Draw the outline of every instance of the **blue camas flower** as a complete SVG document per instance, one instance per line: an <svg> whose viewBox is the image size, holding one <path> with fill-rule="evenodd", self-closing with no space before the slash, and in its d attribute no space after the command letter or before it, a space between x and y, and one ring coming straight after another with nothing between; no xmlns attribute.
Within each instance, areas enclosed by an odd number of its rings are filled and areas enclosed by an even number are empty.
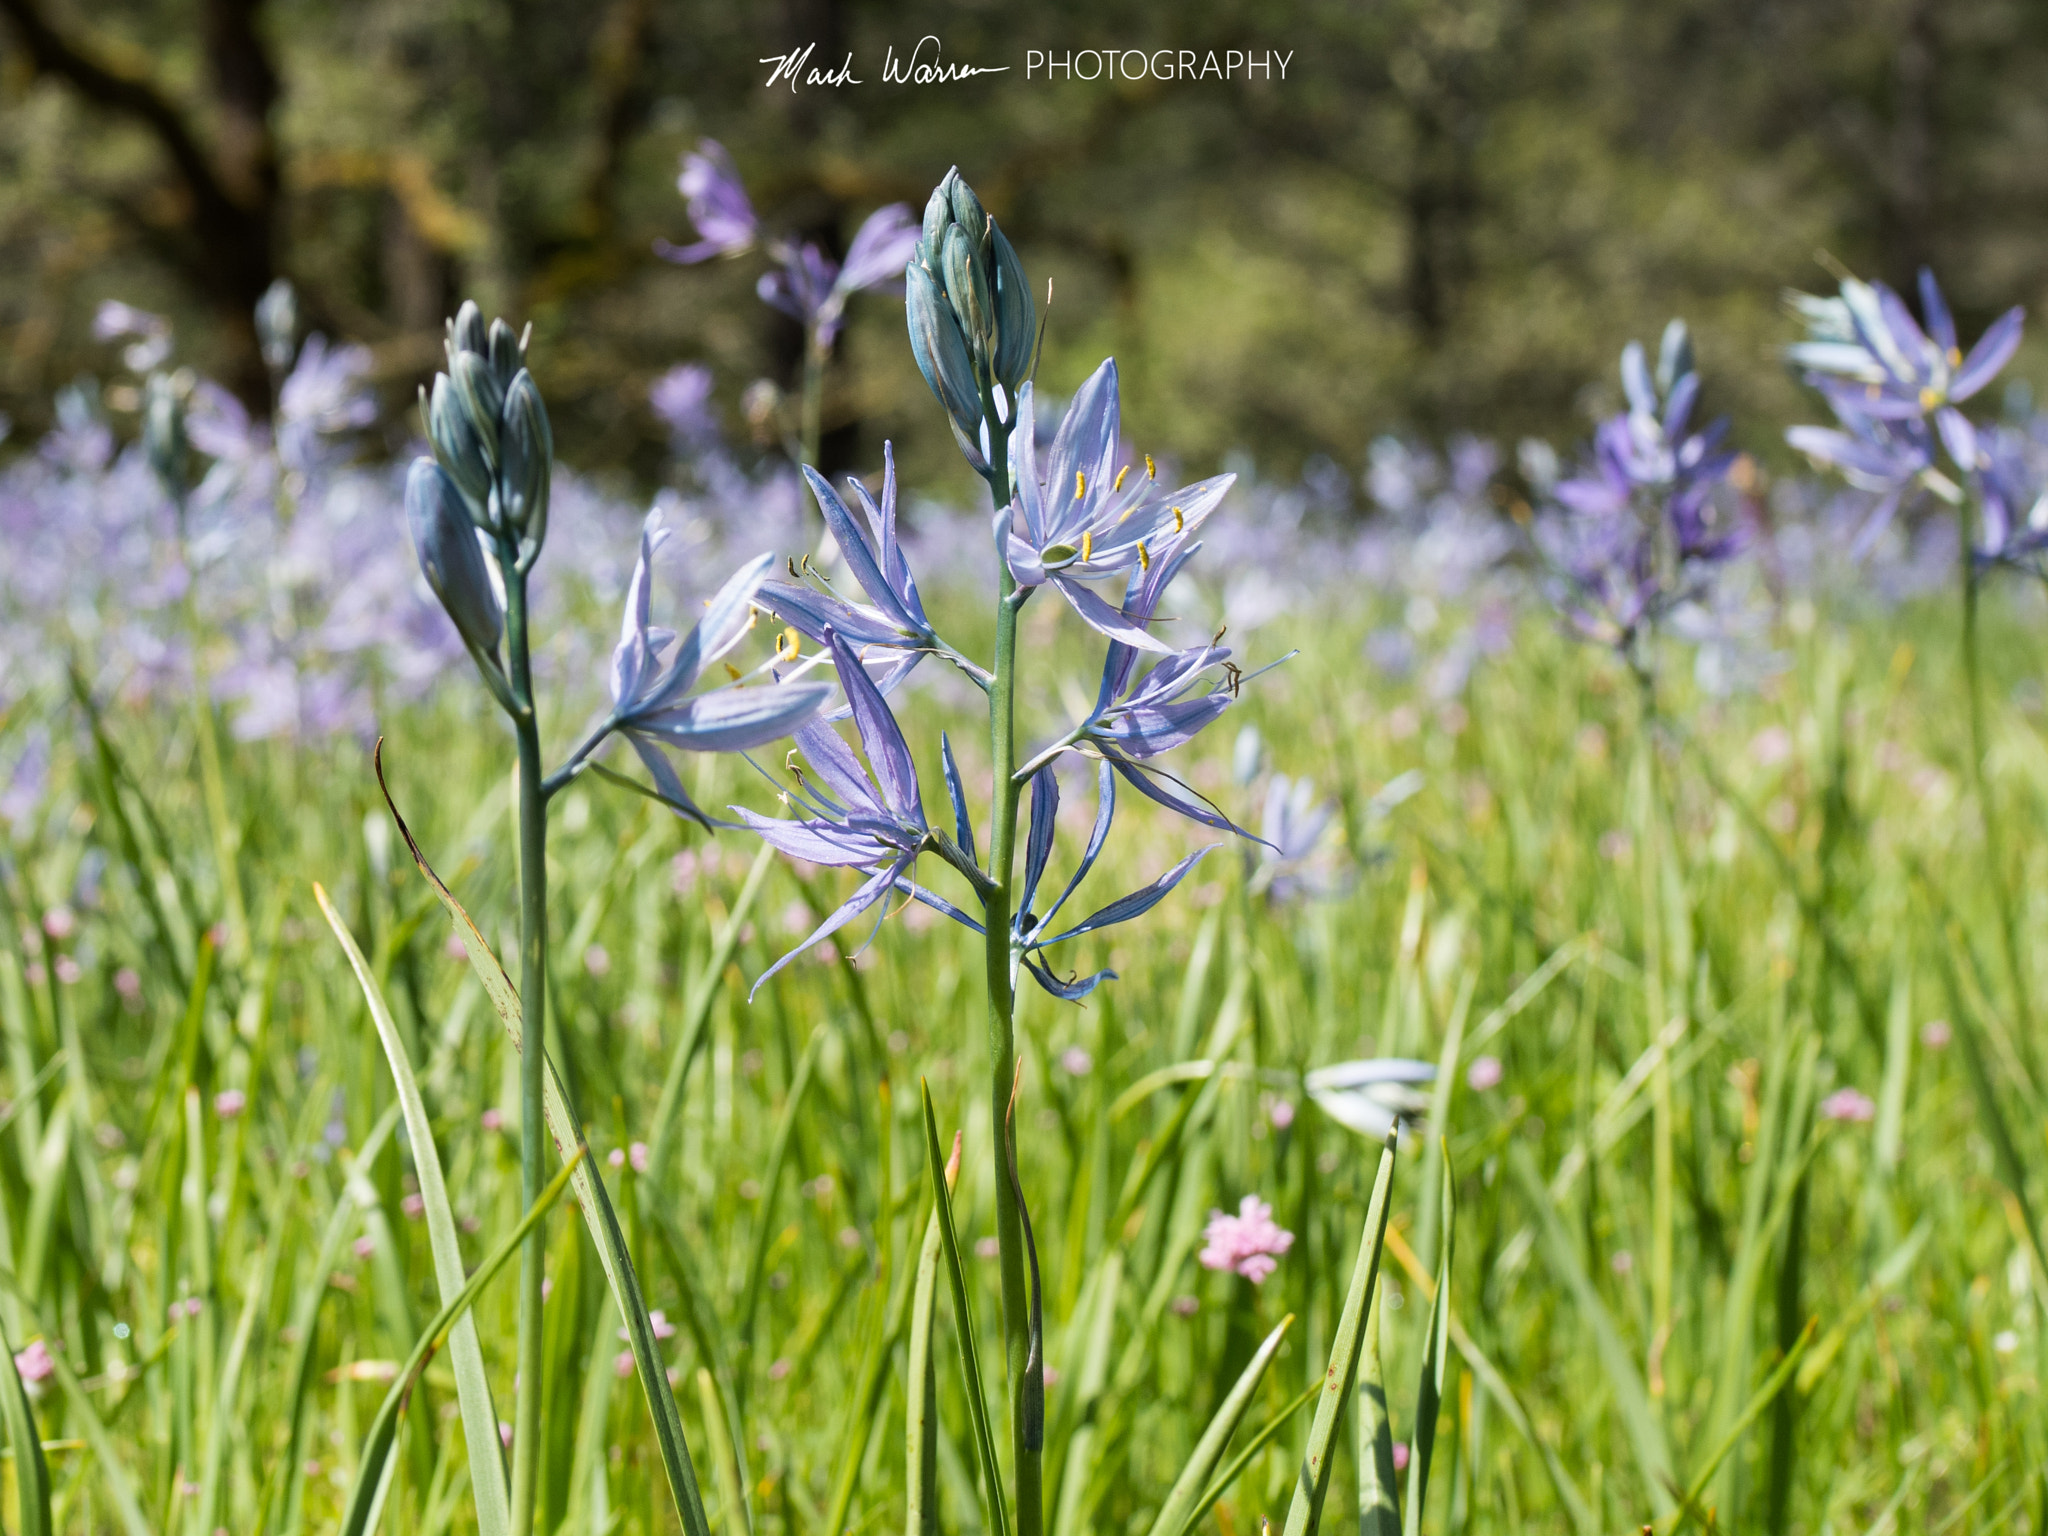
<svg viewBox="0 0 2048 1536"><path fill-rule="evenodd" d="M1630 409L1599 424L1589 462L1579 474L1553 486L1553 506L1537 525L1537 540L1561 581L1556 596L1566 619L1581 635L1630 654L1645 633L1681 604L1700 597L1715 570L1742 550L1745 532L1721 499L1738 456L1724 447L1725 418L1694 432L1690 424L1700 387L1685 326L1675 319L1665 332L1654 377L1641 345L1631 342L1622 355L1621 374Z"/></svg>
<svg viewBox="0 0 2048 1536"><path fill-rule="evenodd" d="M798 788L784 793L784 802L812 813L798 818L767 818L734 806L743 823L784 854L816 864L865 870L870 877L806 939L756 979L754 991L804 950L817 944L878 903L892 890L908 884L918 855L934 848L909 747L887 704L846 643L828 629L826 643L835 664L868 761L866 768L832 727L816 720L795 731L796 744L812 773L797 772Z"/></svg>
<svg viewBox="0 0 2048 1536"><path fill-rule="evenodd" d="M691 691L707 668L730 652L756 622L755 597L772 564L772 556L763 555L733 575L710 601L700 622L679 642L674 631L650 624L651 565L655 554L668 537L667 529L644 530L608 680L613 703L610 714L568 763L570 771L612 731L624 735L674 809L709 827L711 819L691 801L664 750L733 752L747 750L788 735L817 712L833 691L828 684L775 681L736 684L693 695Z"/></svg>
<svg viewBox="0 0 2048 1536"><path fill-rule="evenodd" d="M1071 401L1041 466L1035 438L1033 391L1027 383L1022 392L1019 429L1010 441L1016 498L995 515L996 537L1020 588L1051 584L1086 623L1111 639L1138 649L1162 652L1171 649L1145 631L1149 617L1113 605L1085 584L1087 580L1150 570L1194 533L1219 504L1236 477L1226 473L1167 492L1157 483L1154 465L1148 456L1142 477L1119 465L1120 431L1117 371L1113 360L1105 360Z"/></svg>
<svg viewBox="0 0 2048 1536"><path fill-rule="evenodd" d="M985 687L988 674L944 647L927 616L900 543L897 520L898 497L892 446L884 443L885 469L879 505L856 477L847 482L863 513L865 527L818 472L804 465L804 475L847 568L871 603L858 605L829 591L793 582L771 582L760 588L759 604L820 646L831 631L854 648L864 665L879 659L885 667L877 681L883 695L894 689L927 654L944 653ZM801 570L827 585L807 561Z"/></svg>

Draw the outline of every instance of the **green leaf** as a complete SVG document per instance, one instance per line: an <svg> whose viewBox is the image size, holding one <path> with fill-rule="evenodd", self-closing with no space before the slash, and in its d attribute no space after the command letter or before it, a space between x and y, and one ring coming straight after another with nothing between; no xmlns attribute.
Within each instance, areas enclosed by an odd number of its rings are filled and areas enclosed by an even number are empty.
<svg viewBox="0 0 2048 1536"><path fill-rule="evenodd" d="M1196 1505L1246 1411L1270 1363L1294 1319L1289 1313L1264 1340L1214 1415L1169 1492L1149 1532L1149 1536L1177 1536L1197 1515Z"/></svg>
<svg viewBox="0 0 2048 1536"><path fill-rule="evenodd" d="M1445 1386L1455 1224L1455 1189L1447 1142L1439 1137L1441 1173L1440 1208L1443 1214L1443 1229L1433 1302L1425 1337L1409 1472L1409 1495L1403 1512L1405 1536L1419 1536L1437 1425Z"/></svg>
<svg viewBox="0 0 2048 1536"><path fill-rule="evenodd" d="M1234 1483L1249 1463L1278 1435L1300 1410L1316 1398L1323 1388L1319 1380L1311 1384L1268 1420L1216 1476L1191 1507L1187 1520L1180 1529L1179 1536L1191 1536L1205 1515Z"/></svg>
<svg viewBox="0 0 2048 1536"><path fill-rule="evenodd" d="M936 1206L927 1222L916 1273L906 1377L906 1536L938 1536L937 1481L938 1463L936 1405L937 1385L935 1363L931 1348L942 1238ZM945 1176L949 1189L958 1176L957 1157L947 1165Z"/></svg>
<svg viewBox="0 0 2048 1536"><path fill-rule="evenodd" d="M604 1184L584 1155L589 1150L552 1061L547 1063L544 1114L559 1151L572 1162L577 1203L592 1236L611 1291L623 1319L650 1414L673 1499L686 1536L711 1536L678 1408L624 1235ZM451 917L473 968L516 1049L523 1037L523 1011L517 992L468 913L428 864L386 789L385 800L416 864Z"/></svg>
<svg viewBox="0 0 2048 1536"><path fill-rule="evenodd" d="M1330 1483L1337 1434L1346 1402L1353 1392L1363 1339L1365 1316L1376 1286L1384 1247L1399 1128L1389 1131L1377 1172L1350 1285L1335 1334L1320 1398L1285 1525L1285 1536L1315 1536Z"/></svg>
<svg viewBox="0 0 2048 1536"><path fill-rule="evenodd" d="M387 1476L387 1467L405 1406L431 1358L485 1288L515 1253L526 1236L540 1223L572 1181L574 1173L583 1162L587 1149L580 1149L554 1177L514 1230L486 1257L466 1283L426 1326L391 1386L364 1441L339 1536L366 1536L373 1526Z"/></svg>
<svg viewBox="0 0 2048 1536"><path fill-rule="evenodd" d="M1358 1385L1358 1452L1360 1536L1399 1536L1401 1526L1400 1505L1390 1409L1385 1389L1382 1359L1382 1293L1377 1287L1367 1314Z"/></svg>
<svg viewBox="0 0 2048 1536"><path fill-rule="evenodd" d="M987 1411L973 1321L952 1213L948 1179L941 1171L950 1166L941 1156L936 1120L928 1084L921 1080L928 1161L947 1272L953 1297L956 1338L958 1342L966 1394L974 1426L985 1489L985 1507L990 1529L998 1536L1009 1536L1009 1517L1001 1480L1001 1472Z"/></svg>
<svg viewBox="0 0 2048 1536"><path fill-rule="evenodd" d="M40 1433L15 1362L12 1341L0 1333L0 1337L0 1418L4 1418L8 1439L13 1449L19 1527L24 1536L51 1536L53 1529L50 1501L50 1479L41 1444Z"/></svg>
<svg viewBox="0 0 2048 1536"><path fill-rule="evenodd" d="M380 989L350 931L318 882L312 883L316 902L346 955L362 991L393 1078L412 1153L440 1298L445 1306L464 1288L465 1269L457 1226L427 1111L403 1040ZM511 1515L498 1418L489 1385L474 1317L460 1317L450 1335L449 1351L471 1473L471 1484L481 1536L510 1532Z"/></svg>

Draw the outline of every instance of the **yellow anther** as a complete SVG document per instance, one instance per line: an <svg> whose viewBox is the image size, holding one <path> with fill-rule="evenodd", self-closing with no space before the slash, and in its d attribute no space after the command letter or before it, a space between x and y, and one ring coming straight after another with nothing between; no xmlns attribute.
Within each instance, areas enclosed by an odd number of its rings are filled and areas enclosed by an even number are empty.
<svg viewBox="0 0 2048 1536"><path fill-rule="evenodd" d="M1141 540L1136 544L1142 571L1149 571L1151 560L1145 543Z"/></svg>
<svg viewBox="0 0 2048 1536"><path fill-rule="evenodd" d="M1086 481L1084 472L1076 470L1074 499L1080 499L1085 495Z"/></svg>
<svg viewBox="0 0 2048 1536"><path fill-rule="evenodd" d="M777 655L779 660L793 661L800 655L801 637L798 631L792 626L784 629L778 638Z"/></svg>
<svg viewBox="0 0 2048 1536"><path fill-rule="evenodd" d="M1113 492L1119 492L1130 467L1128 464L1119 469L1112 488Z"/></svg>
<svg viewBox="0 0 2048 1536"><path fill-rule="evenodd" d="M1175 524L1175 529L1177 533L1184 531L1184 514L1182 508L1176 506L1171 509Z"/></svg>
<svg viewBox="0 0 2048 1536"><path fill-rule="evenodd" d="M1092 558L1092 532L1085 532L1082 537L1081 548L1081 558L1084 563Z"/></svg>
<svg viewBox="0 0 2048 1536"><path fill-rule="evenodd" d="M758 620L761 610L757 607L750 606L748 614L747 631L751 632ZM711 604L707 599L704 605L708 608Z"/></svg>
<svg viewBox="0 0 2048 1536"><path fill-rule="evenodd" d="M1151 456L1148 453L1145 457L1147 469L1147 476L1148 480L1152 479L1156 477L1156 467Z"/></svg>
<svg viewBox="0 0 2048 1536"><path fill-rule="evenodd" d="M1931 387L1923 387L1919 395L1920 404L1923 410L1932 410L1938 407L1941 402L1940 392Z"/></svg>
<svg viewBox="0 0 2048 1536"><path fill-rule="evenodd" d="M742 673L732 664L728 662L724 664L729 677L735 681L737 681L742 677Z"/></svg>
<svg viewBox="0 0 2048 1536"><path fill-rule="evenodd" d="M1958 347L1952 347L1948 350L1947 357L1948 364L1952 368L1959 367L1964 357Z"/></svg>

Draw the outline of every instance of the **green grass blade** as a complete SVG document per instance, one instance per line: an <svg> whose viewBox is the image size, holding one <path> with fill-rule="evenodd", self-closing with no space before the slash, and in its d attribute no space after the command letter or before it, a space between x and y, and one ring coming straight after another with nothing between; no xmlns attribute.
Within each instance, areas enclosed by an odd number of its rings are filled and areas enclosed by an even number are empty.
<svg viewBox="0 0 2048 1536"><path fill-rule="evenodd" d="M1816 1332L1818 1317L1809 1319L1794 1346L1755 1393L1712 1453L1699 1468L1685 1491L1671 1531L1673 1536L1694 1516L1707 1486L1723 1461L1758 1418L1793 1378Z"/></svg>
<svg viewBox="0 0 2048 1536"><path fill-rule="evenodd" d="M1222 1457L1294 1318L1290 1313L1269 1333L1221 1404L1169 1492L1149 1530L1149 1536L1176 1536L1196 1515L1196 1505Z"/></svg>
<svg viewBox="0 0 2048 1536"><path fill-rule="evenodd" d="M686 1536L711 1536L680 1414L659 1349L635 1267L605 1185L584 1156L589 1150L560 1078L550 1063L545 1084L545 1118L559 1150L573 1162L577 1203L592 1236L611 1291L625 1325L676 1509ZM386 802L416 864L448 912L473 969L516 1048L521 1045L524 1025L522 1006L513 985L471 917L425 859L386 790Z"/></svg>
<svg viewBox="0 0 2048 1536"><path fill-rule="evenodd" d="M1244 1470L1285 1428L1299 1411L1315 1399L1323 1387L1319 1380L1311 1384L1269 1419L1216 1475L1191 1506L1177 1536L1191 1536L1208 1512L1234 1484Z"/></svg>
<svg viewBox="0 0 2048 1536"><path fill-rule="evenodd" d="M752 1536L744 1488L727 1426L726 1412L710 1370L700 1367L696 1373L696 1383L709 1451L721 1499L725 1506L724 1513L727 1536Z"/></svg>
<svg viewBox="0 0 2048 1536"><path fill-rule="evenodd" d="M404 1407L431 1358L485 1288L516 1253L525 1237L541 1222L571 1182L584 1154L579 1150L555 1176L513 1231L486 1257L466 1283L426 1326L391 1386L366 1436L339 1536L366 1536L372 1527Z"/></svg>
<svg viewBox="0 0 2048 1536"><path fill-rule="evenodd" d="M928 1161L946 1269L954 1301L955 1330L985 1488L985 1502L989 1527L995 1536L1009 1536L1010 1526L994 1439L989 1422L972 1313L970 1309L947 1182L941 1170L949 1166L941 1156L936 1120L928 1084L921 1081Z"/></svg>
<svg viewBox="0 0 2048 1536"><path fill-rule="evenodd" d="M1390 1130L1379 1164L1350 1285L1333 1340L1332 1351L1284 1530L1286 1536L1315 1536L1330 1483L1338 1430L1347 1401L1353 1391L1363 1341L1365 1317L1379 1274L1397 1154L1398 1130Z"/></svg>
<svg viewBox="0 0 2048 1536"><path fill-rule="evenodd" d="M53 1536L49 1472L42 1449L40 1433L14 1359L13 1342L0 1335L0 1418L4 1418L8 1439L14 1451L14 1462L18 1524L23 1536Z"/></svg>
<svg viewBox="0 0 2048 1536"><path fill-rule="evenodd" d="M315 900L346 955L360 987L392 1075L406 1128L428 1233L439 1296L445 1305L464 1288L465 1268L457 1226L427 1110L401 1034L378 985L350 931L318 882L313 882ZM449 1355L471 1471L471 1484L481 1536L497 1536L510 1530L511 1514L499 1428L474 1317L466 1314L457 1321L449 1337Z"/></svg>
<svg viewBox="0 0 2048 1536"><path fill-rule="evenodd" d="M813 1030L795 1070L775 1132L760 1195L753 1242L743 1290L743 1308L738 1334L741 1349L751 1343L766 1275L766 1260L775 1231L774 1220L780 1181L786 1162L797 1116L815 1072L816 1064L828 1032L822 1023Z"/></svg>
<svg viewBox="0 0 2048 1536"><path fill-rule="evenodd" d="M906 1509L905 1536L938 1536L937 1486L938 1466L937 1382L932 1340L942 1239L936 1206L927 1222L915 1278L906 1377ZM952 1157L945 1166L945 1181L950 1191L958 1179L959 1168L958 1139Z"/></svg>
<svg viewBox="0 0 2048 1536"><path fill-rule="evenodd" d="M1398 1474L1394 1462L1394 1442L1390 1407L1386 1393L1382 1357L1382 1318L1383 1292L1376 1287L1367 1315L1357 1391L1360 1420L1356 1430L1359 1485L1360 1536L1399 1536L1401 1525Z"/></svg>
<svg viewBox="0 0 2048 1536"><path fill-rule="evenodd" d="M1594 1337L1597 1354L1613 1392L1653 1511L1659 1520L1669 1517L1675 1505L1670 1491L1674 1478L1674 1465L1661 1422L1656 1415L1634 1361L1578 1257L1576 1246L1526 1148L1518 1143L1510 1150L1510 1163L1525 1192L1527 1203L1538 1214L1541 1244L1557 1279L1570 1291L1583 1318Z"/></svg>
<svg viewBox="0 0 2048 1536"><path fill-rule="evenodd" d="M1405 1536L1419 1536L1437 1425L1443 1399L1448 1354L1447 1344L1451 1299L1451 1272L1455 1243L1455 1187L1447 1140L1438 1138L1441 1173L1440 1207L1443 1225L1434 1296L1425 1338L1409 1469L1409 1494L1403 1511Z"/></svg>

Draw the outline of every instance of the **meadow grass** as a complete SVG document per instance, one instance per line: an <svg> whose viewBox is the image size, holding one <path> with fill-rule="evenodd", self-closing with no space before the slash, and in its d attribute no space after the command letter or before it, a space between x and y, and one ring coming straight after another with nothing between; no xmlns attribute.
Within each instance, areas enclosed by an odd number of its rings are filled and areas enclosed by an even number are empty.
<svg viewBox="0 0 2048 1536"><path fill-rule="evenodd" d="M1453 702L1433 702L1355 662L1370 615L1314 611L1275 621L1257 637L1262 654L1302 645L1183 765L1242 821L1264 786L1231 782L1231 731L1255 722L1271 769L1310 776L1343 807L1331 894L1279 905L1250 890L1237 848L1212 855L1149 923L1090 938L1067 966L1115 968L1120 980L1076 1006L1020 994L1020 1171L1044 1282L1047 1512L1055 1536L1237 1535L1285 1515L1373 1186L1377 1148L1321 1115L1300 1075L1377 1053L1440 1065L1426 1134L1405 1139L1365 1356L1383 1361L1384 1415L1337 1432L1326 1519L1384 1529L1359 1511L1416 1434L1416 1384L1433 1337L1443 1364L1425 1530L2039 1530L2047 1485L2037 830L2048 808L2032 591L1987 602L1987 777L1999 836L1987 846L1971 771L1953 603L1849 616L1794 603L1778 636L1789 667L1754 696L1694 698L1674 651L1652 720L1632 678L1537 615ZM1 949L0 1313L10 1350L42 1339L54 1368L27 1386L42 1437L55 1529L140 1533L338 1529L379 1406L451 1290L522 1217L516 1055L379 795L365 745L237 743L187 702L105 707L88 690L19 704L0 730L47 718L58 744L44 804L14 825ZM842 877L763 861L651 803L587 777L563 793L548 846L555 895L549 1041L658 1323L712 1529L735 1535L984 1528L974 1424L949 1334L926 1147L962 1133L958 1183L949 1199L984 1371L1003 1372L998 1278L991 1239L998 1181L975 941L916 905L854 961L808 956L746 1002L746 986L844 896ZM587 1228L567 1209L547 1217L546 1382L538 1503L546 1529L634 1533L676 1528L662 1460ZM488 703L462 680L382 720L390 790L423 850L502 958L516 954L515 795ZM475 1528L457 1395L483 1389L511 1417L515 1294L509 1279L481 1290L471 1315L486 1384L463 1383L458 1323L397 1419L383 1529L416 1534ZM1296 1237L1274 1275L1259 1285L1195 1263L1210 1211L1256 1193ZM1161 1517L1204 1426L1267 1340L1228 1486ZM1088 895L1149 881L1199 842L1187 823L1129 808ZM690 788L704 806L765 794L738 760L699 759ZM411 1153L425 1125L444 1169L452 1232L439 1233ZM1452 1197L1459 1213L1450 1306L1432 1306L1431 1271ZM929 690L964 759L978 739L972 698ZM314 881L389 1005L382 1036ZM905 1467L906 1414L934 1417L929 1466ZM1370 797L1412 768L1425 787L1389 816ZM1998 893L2011 893L2022 990L2005 966ZM1027 612L1022 643L1079 647ZM417 1102L401 1105L390 1051L410 1064ZM1063 700L1022 698L1022 719L1059 714Z"/></svg>

